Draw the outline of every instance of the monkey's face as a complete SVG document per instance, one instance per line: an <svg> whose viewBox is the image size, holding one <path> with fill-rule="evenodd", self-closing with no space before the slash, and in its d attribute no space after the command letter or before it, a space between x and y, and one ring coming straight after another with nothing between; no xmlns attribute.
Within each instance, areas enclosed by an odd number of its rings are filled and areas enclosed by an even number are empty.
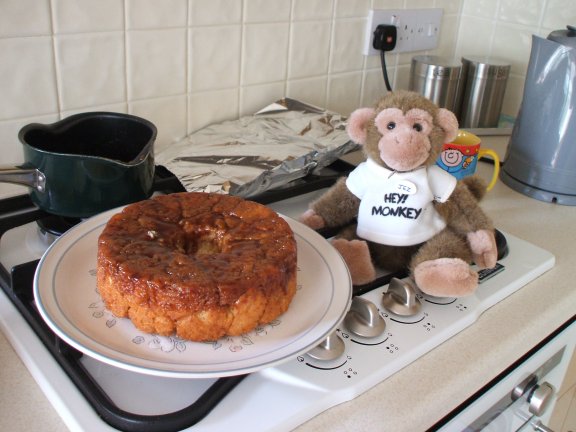
<svg viewBox="0 0 576 432"><path fill-rule="evenodd" d="M450 142L456 137L458 130L458 122L454 114L444 108L439 108L429 100L415 92L398 91L389 93L381 99L375 108L360 108L352 112L348 120L347 131L354 142L361 144L366 155L379 164L387 168L399 171L409 171L424 165L435 163L437 155L444 143Z"/></svg>
<svg viewBox="0 0 576 432"><path fill-rule="evenodd" d="M389 167L398 171L410 171L423 165L429 158L431 150L431 143L429 138L433 125L433 118L428 112L417 108L410 109L405 114L399 108L387 108L378 113L375 119L375 125L381 137L377 142L367 143L368 146L377 146L377 152L381 160Z"/></svg>

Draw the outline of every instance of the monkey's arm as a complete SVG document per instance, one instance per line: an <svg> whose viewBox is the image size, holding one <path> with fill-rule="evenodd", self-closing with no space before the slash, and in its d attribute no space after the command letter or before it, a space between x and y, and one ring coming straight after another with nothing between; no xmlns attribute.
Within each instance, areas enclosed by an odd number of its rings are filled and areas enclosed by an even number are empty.
<svg viewBox="0 0 576 432"><path fill-rule="evenodd" d="M495 240L494 229L492 222L479 206L478 201L480 197L474 188L471 189L465 182L458 182L457 186L450 198L444 203L439 203L436 207L439 212L444 218L451 229L462 236L466 237L473 254L474 260L479 267L491 268L496 265L497 255L497 249Z"/></svg>
<svg viewBox="0 0 576 432"><path fill-rule="evenodd" d="M450 197L446 202L436 204L436 208L453 230L460 234L465 235L470 232L482 229L493 230L493 226L491 221L482 210L478 203L479 196L473 193L465 182L459 181L455 189Z"/></svg>
<svg viewBox="0 0 576 432"><path fill-rule="evenodd" d="M300 219L303 223L314 229L318 229L326 227L336 227L346 225L357 216L359 207L360 201L346 186L346 178L340 178L337 183L310 205L310 209L303 214Z"/></svg>

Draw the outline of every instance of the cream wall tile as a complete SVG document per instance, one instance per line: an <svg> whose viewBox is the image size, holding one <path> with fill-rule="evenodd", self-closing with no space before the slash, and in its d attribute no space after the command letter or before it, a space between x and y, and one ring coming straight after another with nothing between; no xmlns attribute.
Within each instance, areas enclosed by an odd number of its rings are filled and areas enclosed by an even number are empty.
<svg viewBox="0 0 576 432"><path fill-rule="evenodd" d="M247 23L288 21L290 17L290 1L282 0L244 0L244 21Z"/></svg>
<svg viewBox="0 0 576 432"><path fill-rule="evenodd" d="M330 42L331 22L315 22L311 21L294 23L292 27L290 48L289 69L288 78L302 78L302 77L326 74L328 70L329 59L330 55Z"/></svg>
<svg viewBox="0 0 576 432"><path fill-rule="evenodd" d="M59 86L61 109L66 110L118 102L122 101L125 97L125 57L123 33L117 32L70 35L64 35L56 37L56 59L58 66Z"/></svg>
<svg viewBox="0 0 576 432"><path fill-rule="evenodd" d="M321 77L288 81L286 96L301 101L320 107L326 107L327 78L323 76Z"/></svg>
<svg viewBox="0 0 576 432"><path fill-rule="evenodd" d="M241 28L238 24L229 26L198 27L191 30L189 46L190 72L190 88L192 92L234 87L239 85L240 75L241 35Z"/></svg>
<svg viewBox="0 0 576 432"><path fill-rule="evenodd" d="M381 67L381 59L379 54L376 55L364 56L365 62L365 69L372 69ZM388 67L392 67L396 65L398 60L399 55L391 52L385 52L385 60Z"/></svg>
<svg viewBox="0 0 576 432"><path fill-rule="evenodd" d="M421 9L428 8L433 6L429 0L406 0L405 3L404 8L409 9Z"/></svg>
<svg viewBox="0 0 576 432"><path fill-rule="evenodd" d="M334 0L293 0L293 20L297 21L302 20L312 20L331 19L333 14L333 8Z"/></svg>
<svg viewBox="0 0 576 432"><path fill-rule="evenodd" d="M423 55L427 53L424 51L415 51L413 52L401 53L397 54L397 64L398 66L405 65L411 65L412 58L417 55Z"/></svg>
<svg viewBox="0 0 576 432"><path fill-rule="evenodd" d="M362 49L364 41L364 33L366 22L364 19L347 19L345 20L337 20L334 25L334 29L332 37L332 58L330 67L330 71L334 73L356 70L362 69L364 62L364 56L362 53Z"/></svg>
<svg viewBox="0 0 576 432"><path fill-rule="evenodd" d="M128 51L127 55L128 77L128 96L129 100L181 94L186 92L186 29L181 29L161 30L137 30L128 32Z"/></svg>
<svg viewBox="0 0 576 432"><path fill-rule="evenodd" d="M500 0L465 0L463 4L462 14L466 16L472 16L478 18L482 18L493 19L497 17L498 8L498 4Z"/></svg>
<svg viewBox="0 0 576 432"><path fill-rule="evenodd" d="M55 33L64 33L106 31L120 30L124 28L124 0L58 0L52 2L53 7L54 25L54 29Z"/></svg>
<svg viewBox="0 0 576 432"><path fill-rule="evenodd" d="M285 93L284 82L278 82L266 84L243 87L241 88L240 111L240 116L251 115L270 104L284 97Z"/></svg>
<svg viewBox="0 0 576 432"><path fill-rule="evenodd" d="M128 113L128 104L124 102L119 102L121 103L116 103L100 105L92 105L89 107L85 107L81 108L62 111L60 117L62 119L77 114L89 111L94 111L124 113Z"/></svg>
<svg viewBox="0 0 576 432"><path fill-rule="evenodd" d="M51 34L51 24L49 0L2 0L0 7L0 37L34 36Z"/></svg>
<svg viewBox="0 0 576 432"><path fill-rule="evenodd" d="M56 81L52 55L52 44L51 37L34 37L0 39L0 92L1 96L0 111L0 120L22 117L27 117L42 114L56 112L58 108L57 104Z"/></svg>
<svg viewBox="0 0 576 432"><path fill-rule="evenodd" d="M455 52L458 34L459 24L459 18L456 16L444 15L440 32L439 39L438 48L434 50L434 54L437 55L450 58Z"/></svg>
<svg viewBox="0 0 576 432"><path fill-rule="evenodd" d="M456 51L457 56L467 55L476 56L486 56L490 54L491 48L491 43L494 32L495 22L488 20L466 16L462 16L460 22L460 28L458 36L458 41ZM477 36L482 34L482 38Z"/></svg>
<svg viewBox="0 0 576 432"><path fill-rule="evenodd" d="M509 22L537 27L539 23L545 3L540 0L504 0L500 2L500 6L498 12L498 20L507 21Z"/></svg>
<svg viewBox="0 0 576 432"><path fill-rule="evenodd" d="M382 71L381 69L367 70L364 75L364 82L360 104L360 106L367 107L373 106L378 99L387 93ZM389 79L393 78L395 73L395 69L388 69Z"/></svg>
<svg viewBox="0 0 576 432"><path fill-rule="evenodd" d="M398 89L409 89L410 69L410 64L406 64L404 65L399 65L395 70L393 81L393 88Z"/></svg>
<svg viewBox="0 0 576 432"><path fill-rule="evenodd" d="M500 23L496 25L495 30L491 55L511 63L511 73L522 74L523 76L526 72L527 60L530 55L531 49L532 33L531 29L515 25Z"/></svg>
<svg viewBox="0 0 576 432"><path fill-rule="evenodd" d="M222 90L190 94L188 98L188 133L192 133L209 125L219 123L228 120L233 120L238 118L239 112L238 108L239 104L239 91L235 89Z"/></svg>
<svg viewBox="0 0 576 432"><path fill-rule="evenodd" d="M459 15L462 4L462 0L434 0L434 8L443 8L444 16L449 15Z"/></svg>
<svg viewBox="0 0 576 432"><path fill-rule="evenodd" d="M155 142L155 152L157 153L176 141L187 135L187 98L184 94L179 96L131 102L129 105L129 113L146 119L152 122L157 128L157 138Z"/></svg>
<svg viewBox="0 0 576 432"><path fill-rule="evenodd" d="M286 95L345 113L368 103L371 97L383 91L379 56L361 55L366 18L370 8L386 9L442 7L444 15L439 48L430 52L441 55L485 55L510 59L513 65L504 104L504 113L514 114L520 102L532 33L543 36L576 20L574 0L281 0L55 0L0 0L0 93L4 98L0 110L0 123L43 115L62 117L74 112L98 109L141 112L157 118L166 134L161 137L159 145L165 145L183 130L188 133L206 125L253 112ZM385 56L393 88L407 88L411 58L419 52ZM173 104L176 115L165 119ZM8 146L0 142L0 150Z"/></svg>
<svg viewBox="0 0 576 432"><path fill-rule="evenodd" d="M21 165L24 161L23 147L18 138L18 134L21 128L31 123L36 123L47 124L52 123L58 120L58 116L55 114L51 114L46 116L30 117L13 120L0 121L0 136L1 150L0 163L5 164Z"/></svg>
<svg viewBox="0 0 576 432"><path fill-rule="evenodd" d="M546 3L546 9L543 13L543 20L542 25L547 28L552 29L565 29L567 24L572 24L576 23L576 5L574 0L548 0Z"/></svg>
<svg viewBox="0 0 576 432"><path fill-rule="evenodd" d="M369 9L371 8L371 0L336 0L336 4L335 13L336 17L367 17Z"/></svg>
<svg viewBox="0 0 576 432"><path fill-rule="evenodd" d="M372 0L372 6L370 6L374 9L403 9L404 7L404 0Z"/></svg>
<svg viewBox="0 0 576 432"><path fill-rule="evenodd" d="M243 43L242 74L242 84L246 85L285 80L287 65L289 24L255 24L245 26Z"/></svg>
<svg viewBox="0 0 576 432"><path fill-rule="evenodd" d="M241 22L242 10L242 2L237 0L190 0L189 21L191 25L217 25L238 23Z"/></svg>
<svg viewBox="0 0 576 432"><path fill-rule="evenodd" d="M513 117L517 116L520 105L522 101L525 80L525 76L514 75L510 75L507 81L506 90L503 102L502 113Z"/></svg>
<svg viewBox="0 0 576 432"><path fill-rule="evenodd" d="M362 80L362 73L358 72L354 73L342 74L330 77L328 87L328 99L326 108L330 110L334 111L343 115L349 115L352 111L360 106L361 98L360 100Z"/></svg>
<svg viewBox="0 0 576 432"><path fill-rule="evenodd" d="M127 28L132 29L156 28L179 27L187 26L187 18L188 0L164 0L160 1L154 0L126 0L127 22Z"/></svg>

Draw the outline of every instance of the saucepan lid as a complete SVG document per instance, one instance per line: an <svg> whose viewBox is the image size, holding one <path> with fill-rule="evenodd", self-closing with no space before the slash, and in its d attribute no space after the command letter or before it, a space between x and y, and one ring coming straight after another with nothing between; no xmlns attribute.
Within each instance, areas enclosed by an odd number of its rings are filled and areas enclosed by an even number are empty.
<svg viewBox="0 0 576 432"><path fill-rule="evenodd" d="M350 306L352 294L352 286L348 270L342 258L324 238L303 224L286 217L296 237L298 252L297 292L287 312L270 324L264 325L245 335L225 338L209 343L197 343L173 337L163 337L144 333L136 329L129 320L115 317L105 307L96 289L95 268L98 236L111 216L120 210L111 210L84 221L59 238L46 252L38 265L34 282L34 295L39 312L50 328L63 340L86 355L119 368L150 375L184 378L209 378L240 375L281 364L309 351L329 336L342 321Z"/></svg>

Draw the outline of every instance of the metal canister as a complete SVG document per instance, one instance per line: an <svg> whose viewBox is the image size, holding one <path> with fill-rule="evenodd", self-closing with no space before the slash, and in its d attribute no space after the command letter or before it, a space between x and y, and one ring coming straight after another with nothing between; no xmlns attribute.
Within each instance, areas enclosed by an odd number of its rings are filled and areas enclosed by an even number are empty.
<svg viewBox="0 0 576 432"><path fill-rule="evenodd" d="M460 116L460 127L467 128L489 128L498 127L499 118L501 113L507 82L510 70L510 64L504 61L479 57L462 57L462 74L464 86Z"/></svg>
<svg viewBox="0 0 576 432"><path fill-rule="evenodd" d="M420 55L412 58L410 76L409 89L423 95L434 102L439 106L448 109L458 116L462 93L460 84L461 78L462 65L460 61L437 56L427 55Z"/></svg>

